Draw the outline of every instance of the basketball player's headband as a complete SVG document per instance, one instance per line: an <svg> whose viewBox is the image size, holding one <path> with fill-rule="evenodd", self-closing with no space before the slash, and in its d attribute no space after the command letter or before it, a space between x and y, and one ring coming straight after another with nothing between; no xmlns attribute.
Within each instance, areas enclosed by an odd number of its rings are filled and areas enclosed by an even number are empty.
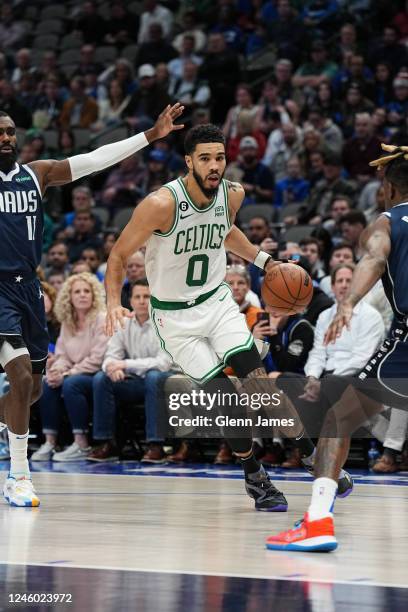
<svg viewBox="0 0 408 612"><path fill-rule="evenodd" d="M373 167L377 167L377 170L380 170L388 163L393 160L403 156L405 160L408 160L408 146L403 146L391 145L382 143L381 148L385 151L389 153L389 155L385 155L368 163Z"/></svg>

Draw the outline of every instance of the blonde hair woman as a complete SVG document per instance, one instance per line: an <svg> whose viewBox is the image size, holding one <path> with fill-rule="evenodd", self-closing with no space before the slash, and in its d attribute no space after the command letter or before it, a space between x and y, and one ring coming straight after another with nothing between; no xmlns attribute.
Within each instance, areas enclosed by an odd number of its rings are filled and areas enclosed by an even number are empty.
<svg viewBox="0 0 408 612"><path fill-rule="evenodd" d="M47 371L40 406L45 442L31 458L35 461L46 461L52 459L56 461L73 461L85 458L90 450L87 434L92 394L92 379L94 374L100 370L108 339L104 334L105 305L102 285L92 273L85 272L69 277L64 283L58 295L55 306L55 314L61 325L61 331L56 343L55 358ZM62 452L54 453L60 422L65 407L72 427L74 442Z"/></svg>

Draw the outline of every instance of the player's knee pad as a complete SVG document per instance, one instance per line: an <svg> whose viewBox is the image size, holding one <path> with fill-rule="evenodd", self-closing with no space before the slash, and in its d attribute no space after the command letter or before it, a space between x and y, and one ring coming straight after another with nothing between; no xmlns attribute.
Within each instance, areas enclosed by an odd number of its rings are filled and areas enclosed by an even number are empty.
<svg viewBox="0 0 408 612"><path fill-rule="evenodd" d="M258 350L254 343L250 349L234 354L227 359L227 364L232 367L236 375L241 379L245 378L253 371L257 369L265 370Z"/></svg>

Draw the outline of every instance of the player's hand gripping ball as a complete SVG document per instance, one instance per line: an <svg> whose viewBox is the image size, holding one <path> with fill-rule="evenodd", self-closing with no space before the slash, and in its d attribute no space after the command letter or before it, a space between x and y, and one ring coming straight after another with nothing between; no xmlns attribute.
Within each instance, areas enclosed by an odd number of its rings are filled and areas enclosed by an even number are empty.
<svg viewBox="0 0 408 612"><path fill-rule="evenodd" d="M303 312L310 302L313 295L313 285L312 280L308 273L301 267L293 263L278 263L271 268L265 275L261 290L263 302L272 310L274 315L293 315Z"/></svg>

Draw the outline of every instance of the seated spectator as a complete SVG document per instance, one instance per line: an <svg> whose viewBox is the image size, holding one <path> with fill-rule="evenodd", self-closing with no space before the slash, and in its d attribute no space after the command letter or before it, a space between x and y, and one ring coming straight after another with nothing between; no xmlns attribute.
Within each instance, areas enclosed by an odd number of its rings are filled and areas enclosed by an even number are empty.
<svg viewBox="0 0 408 612"><path fill-rule="evenodd" d="M294 156L300 155L302 151L302 145L301 138L302 134L301 130L292 123L283 124L281 128L271 133L268 139L266 150L262 162L272 170L276 182L286 177L286 165L289 159Z"/></svg>
<svg viewBox="0 0 408 612"><path fill-rule="evenodd" d="M369 54L371 63L374 65L381 61L387 62L388 65L393 67L396 72L403 67L408 66L408 53L406 47L398 41L399 32L393 25L389 24L384 27L382 38L374 47Z"/></svg>
<svg viewBox="0 0 408 612"><path fill-rule="evenodd" d="M277 0L276 4L277 18L267 25L268 37L276 46L278 57L288 58L297 64L301 56L301 50L304 48L306 40L306 31L303 23L296 11L293 9L289 0Z"/></svg>
<svg viewBox="0 0 408 612"><path fill-rule="evenodd" d="M290 204L303 202L308 197L310 189L310 183L302 177L302 170L299 158L295 156L289 159L287 163L287 176L276 183L275 190L274 205L280 208Z"/></svg>
<svg viewBox="0 0 408 612"><path fill-rule="evenodd" d="M45 275L47 280L51 274L60 272L65 276L69 273L69 265L68 248L63 240L58 240L51 244L47 253L47 265L45 271Z"/></svg>
<svg viewBox="0 0 408 612"><path fill-rule="evenodd" d="M104 276L99 272L99 268L102 262L101 250L93 247L86 247L82 252L80 256L80 261L85 262L89 266L91 273L95 275L99 281L103 282Z"/></svg>
<svg viewBox="0 0 408 612"><path fill-rule="evenodd" d="M358 85L361 89L363 95L371 99L374 91L374 79L371 70L365 65L364 56L355 54L351 56L348 61L347 68L339 71L333 80L333 84L337 95L342 96L352 84Z"/></svg>
<svg viewBox="0 0 408 612"><path fill-rule="evenodd" d="M243 139L247 137L250 137L256 141L258 148L258 155L261 159L265 153L266 141L265 135L261 131L256 129L256 120L253 114L248 109L244 109L239 114L237 120L237 132L235 137L232 137L227 140L226 152L227 160L234 161L238 158L240 144Z"/></svg>
<svg viewBox="0 0 408 612"><path fill-rule="evenodd" d="M124 160L114 169L110 172L104 185L100 197L100 205L107 207L113 212L115 209L128 206L134 206L137 200L143 197L144 191L142 186L146 178L146 167L142 162L140 156L136 154Z"/></svg>
<svg viewBox="0 0 408 612"><path fill-rule="evenodd" d="M187 59L184 63L182 76L172 80L168 91L174 102L178 101L186 107L186 112L190 112L198 106L205 106L209 101L211 93L209 88L206 82L200 80L198 76L198 68L197 64Z"/></svg>
<svg viewBox="0 0 408 612"><path fill-rule="evenodd" d="M317 182L311 191L309 199L306 206L300 211L295 219L295 222L304 223L309 223L317 226L327 214L334 196L340 194L353 198L356 192L356 185L351 181L347 180L342 177L343 169L341 158L327 152L324 156L323 174L323 178ZM290 222L294 222L291 218Z"/></svg>
<svg viewBox="0 0 408 612"><path fill-rule="evenodd" d="M100 369L108 340L104 332L105 313L104 296L101 285L95 277L88 273L73 275L66 281L58 295L55 307L55 314L61 325L61 331L56 343L55 358L47 369L43 392L40 403L42 426L46 441L31 457L31 461L74 461L86 458L91 449L88 443L88 427L92 397L92 389L93 375ZM75 441L62 452L55 452L63 409L67 411Z"/></svg>
<svg viewBox="0 0 408 612"><path fill-rule="evenodd" d="M114 0L109 6L110 10L110 14L105 26L105 31L104 42L110 45L115 45L120 48L126 45L131 44L134 40L135 34L138 30L139 24L139 17L127 10L122 0Z"/></svg>
<svg viewBox="0 0 408 612"><path fill-rule="evenodd" d="M387 116L386 109L380 107L375 109L371 117L372 121L373 135L375 137L383 143L390 143L393 136L393 131L387 124Z"/></svg>
<svg viewBox="0 0 408 612"><path fill-rule="evenodd" d="M74 77L78 76L80 77L84 77L90 72L95 72L95 74L101 73L103 69L102 65L95 61L95 46L91 44L87 43L82 46L80 50L80 59L78 64L72 76Z"/></svg>
<svg viewBox="0 0 408 612"><path fill-rule="evenodd" d="M321 115L329 119L336 124L341 124L341 105L332 88L329 81L327 80L321 82L318 86L316 92L316 97L313 103L319 108Z"/></svg>
<svg viewBox="0 0 408 612"><path fill-rule="evenodd" d="M98 100L98 121L92 126L96 131L117 125L123 122L127 107L131 98L130 94L126 94L125 90L122 83L116 79L112 79L108 88L108 97L105 99Z"/></svg>
<svg viewBox="0 0 408 612"><path fill-rule="evenodd" d="M387 120L390 128L399 128L403 126L404 120L408 113L408 66L406 70L399 72L393 82L393 89L392 100L386 104Z"/></svg>
<svg viewBox="0 0 408 612"><path fill-rule="evenodd" d="M156 81L155 70L153 66L149 64L145 64L139 67L138 74L139 88L133 93L126 110L126 119L129 124L136 131L145 130L152 126L154 122L162 111L171 100L167 92L160 87Z"/></svg>
<svg viewBox="0 0 408 612"><path fill-rule="evenodd" d="M203 59L195 53L195 37L191 34L185 34L182 39L181 48L179 52L179 56L172 60L168 64L168 69L171 77L176 80L182 78L186 62L193 62L197 66L201 66ZM175 47L174 40L173 42L173 47Z"/></svg>
<svg viewBox="0 0 408 612"><path fill-rule="evenodd" d="M85 93L85 80L81 77L76 77L70 80L70 96L63 106L59 121L60 125L62 129L67 129L75 127L88 128L97 120L98 113L98 109L96 101Z"/></svg>
<svg viewBox="0 0 408 612"><path fill-rule="evenodd" d="M217 13L216 23L210 31L214 33L222 33L226 41L228 47L238 53L242 49L244 37L242 30L237 24L236 8L230 4L220 3Z"/></svg>
<svg viewBox="0 0 408 612"><path fill-rule="evenodd" d="M328 58L326 46L323 40L319 39L316 39L312 42L310 54L310 61L300 65L293 78L293 85L298 88L309 87L316 87L324 80L333 78L337 69L337 65Z"/></svg>
<svg viewBox="0 0 408 612"><path fill-rule="evenodd" d="M72 190L72 205L73 211L66 213L63 217L61 222L55 231L56 234L60 240L71 238L74 234L74 222L77 214L84 212L91 212L94 205L94 200L90 188L84 185L80 185ZM98 232L101 230L101 222L99 218L95 216L95 231Z"/></svg>
<svg viewBox="0 0 408 612"><path fill-rule="evenodd" d="M40 96L36 102L35 107L35 111L33 119L34 125L40 129L58 129L58 119L62 109L64 101L59 89L57 80L52 76L46 80L45 85L44 95Z"/></svg>
<svg viewBox="0 0 408 612"><path fill-rule="evenodd" d="M34 148L31 143L27 143L22 146L19 152L18 163L21 164L28 164L32 162L37 160L37 157L36 152Z"/></svg>
<svg viewBox="0 0 408 612"><path fill-rule="evenodd" d="M235 100L236 104L229 109L223 128L223 132L227 140L231 138L235 138L238 134L238 118L243 110L248 111L248 115L255 119L259 110L258 106L253 103L253 95L249 86L245 84L241 84L236 88L235 95Z"/></svg>
<svg viewBox="0 0 408 612"><path fill-rule="evenodd" d="M32 122L32 118L30 110L22 103L18 99L14 86L6 80L0 81L0 106L3 112L7 113L12 118L17 128L30 129Z"/></svg>
<svg viewBox="0 0 408 612"><path fill-rule="evenodd" d="M346 92L346 96L342 106L342 113L341 124L344 135L348 138L353 136L357 114L371 114L374 109L374 105L368 98L364 97L361 87L357 83L352 83Z"/></svg>
<svg viewBox="0 0 408 612"><path fill-rule="evenodd" d="M245 190L245 198L243 202L244 205L260 202L272 202L274 183L273 176L269 168L259 161L259 149L257 141L251 136L246 136L241 139L239 147L239 156L237 161L227 165L225 177L231 180L240 182Z"/></svg>
<svg viewBox="0 0 408 612"><path fill-rule="evenodd" d="M165 405L160 403L160 394L163 390L165 380L171 375L170 369L171 361L167 353L160 348L160 344L149 315L150 292L146 278L132 283L130 302L135 316L126 319L124 329L118 330L109 341L102 366L102 371L95 376L93 382L94 409L93 420L93 437L101 444L90 452L87 458L94 461L104 461L117 459L118 452L114 441L116 408L117 402L136 403L144 403L147 450L141 461L148 463L165 463L166 457L163 447L163 431L164 427L163 416Z"/></svg>
<svg viewBox="0 0 408 612"><path fill-rule="evenodd" d="M329 118L323 115L322 110L319 106L313 106L309 108L307 120L308 118L308 122L305 127L309 124L318 132L322 135L322 142L324 149L338 155L341 154L343 145L343 136L339 127Z"/></svg>
<svg viewBox="0 0 408 612"><path fill-rule="evenodd" d="M125 58L120 57L116 60L115 64L108 67L103 73L98 76L98 82L107 88L109 87L110 80L117 80L121 86L126 95L130 95L137 89L134 75L134 71L131 63Z"/></svg>
<svg viewBox="0 0 408 612"><path fill-rule="evenodd" d="M91 269L88 263L80 259L78 259L72 263L71 271L70 272L70 276L76 275L78 274L87 273L91 274Z"/></svg>
<svg viewBox="0 0 408 612"><path fill-rule="evenodd" d="M0 33L1 46L3 50L10 52L11 50L20 48L27 34L24 24L15 17L12 3L3 2L1 6Z"/></svg>
<svg viewBox="0 0 408 612"><path fill-rule="evenodd" d="M157 149L153 149L149 151L147 167L144 173L141 181L139 185L140 192L143 197L161 186L171 180L171 177L169 169L167 165L167 155L164 151Z"/></svg>
<svg viewBox="0 0 408 612"><path fill-rule="evenodd" d="M65 281L65 275L63 272L57 271L50 271L50 272L47 279L48 283L56 290L57 294L58 294Z"/></svg>
<svg viewBox="0 0 408 612"><path fill-rule="evenodd" d="M73 225L74 230L73 235L66 239L66 241L68 248L70 262L76 261L80 256L84 248L89 247L101 248L101 240L96 231L96 220L94 215L89 211L83 211L76 213Z"/></svg>
<svg viewBox="0 0 408 612"><path fill-rule="evenodd" d="M392 99L392 68L384 61L379 61L375 67L375 76L373 98L374 102L377 106L382 107Z"/></svg>
<svg viewBox="0 0 408 612"><path fill-rule="evenodd" d="M237 54L232 50L227 48L226 41L221 33L213 33L208 36L207 49L199 73L200 77L208 82L211 92L211 113L212 121L217 124L223 123L228 110L234 104L233 93L240 79L240 66Z"/></svg>
<svg viewBox="0 0 408 612"><path fill-rule="evenodd" d="M15 57L15 66L11 74L11 82L16 86L19 82L23 75L31 73L35 73L36 69L33 67L32 62L31 50L28 48L21 48L16 52Z"/></svg>
<svg viewBox="0 0 408 612"><path fill-rule="evenodd" d="M269 135L272 130L275 129L275 123L276 119L275 114L279 112L280 119L279 121L280 125L290 122L290 118L286 109L279 99L277 81L276 77L272 77L264 83L261 97L259 102L255 126L262 131L265 135Z"/></svg>
<svg viewBox="0 0 408 612"><path fill-rule="evenodd" d="M341 241L341 231L339 225L339 221L342 216L350 212L352 208L352 200L346 196L340 194L333 197L328 216L321 226L329 232L333 241Z"/></svg>
<svg viewBox="0 0 408 612"><path fill-rule="evenodd" d="M180 53L182 52L184 38L186 35L194 37L195 43L194 47L196 52L201 54L204 50L207 38L205 33L201 27L197 23L197 17L195 11L191 9L184 11L181 21L182 32L176 36L172 42L174 48Z"/></svg>
<svg viewBox="0 0 408 612"><path fill-rule="evenodd" d="M158 150L164 152L167 160L166 163L171 175L176 176L183 176L186 172L186 163L184 157L177 152L175 148L176 142L168 136L167 138L155 141L152 145L153 150ZM206 110L204 109L196 109L199 110Z"/></svg>
<svg viewBox="0 0 408 612"><path fill-rule="evenodd" d="M310 274L313 280L318 281L325 276L324 268L324 264L321 260L322 254L318 238L310 237L300 240L299 244L301 253L308 261L311 268Z"/></svg>
<svg viewBox="0 0 408 612"><path fill-rule="evenodd" d="M105 20L98 12L98 8L97 3L93 0L88 0L78 6L80 10L74 22L74 31L81 32L84 42L87 44L102 44L106 29L106 24Z"/></svg>
<svg viewBox="0 0 408 612"><path fill-rule="evenodd" d="M337 0L321 0L317 2L314 0L305 0L307 1L302 3L302 11L301 16L304 23L309 29L322 31L320 29L331 30L336 24L336 19L339 8L339 4Z"/></svg>
<svg viewBox="0 0 408 612"><path fill-rule="evenodd" d="M251 243L258 245L260 245L265 239L270 238L272 233L269 224L268 220L264 217L258 215L251 218L249 222L248 227L246 231L247 236Z"/></svg>
<svg viewBox="0 0 408 612"><path fill-rule="evenodd" d="M301 98L297 94L292 84L293 72L293 63L290 59L282 58L277 61L275 67L275 76L277 83L279 100L286 105L291 101L295 100L295 101L299 102Z"/></svg>
<svg viewBox="0 0 408 612"><path fill-rule="evenodd" d="M145 64L150 64L154 66L161 62L168 63L172 60L177 57L177 52L174 48L163 36L163 28L161 22L153 22L149 25L148 32L148 39L140 45L135 61L135 66L138 67Z"/></svg>
<svg viewBox="0 0 408 612"><path fill-rule="evenodd" d="M126 269L126 276L121 295L121 302L122 306L131 310L132 306L130 301L132 285L137 281L144 279L146 277L144 252L140 251L137 251L128 259Z"/></svg>
<svg viewBox="0 0 408 612"><path fill-rule="evenodd" d="M170 10L155 0L145 0L144 5L145 10L141 13L140 20L140 28L139 28L137 41L139 45L149 41L149 29L152 23L161 23L163 28L163 37L168 38L171 32L173 20L173 16Z"/></svg>
<svg viewBox="0 0 408 612"><path fill-rule="evenodd" d="M339 219L339 224L342 236L343 239L351 244L353 248L354 254L357 260L361 259L362 252L360 246L360 238L362 233L367 225L367 222L364 214L360 211L353 210L348 213Z"/></svg>
<svg viewBox="0 0 408 612"><path fill-rule="evenodd" d="M381 149L380 142L377 137L373 135L373 128L371 118L368 113L358 113L355 118L355 134L346 144L343 152L343 156L345 167L352 178L358 181L361 186L365 185L369 180L375 176L376 169L369 166L370 161L381 155Z"/></svg>
<svg viewBox="0 0 408 612"><path fill-rule="evenodd" d="M340 264L354 263L354 255L353 248L350 243L343 241L333 247L329 259L329 274L322 278L319 283L320 289L324 291L329 297L334 298L334 294L332 290L331 272Z"/></svg>

